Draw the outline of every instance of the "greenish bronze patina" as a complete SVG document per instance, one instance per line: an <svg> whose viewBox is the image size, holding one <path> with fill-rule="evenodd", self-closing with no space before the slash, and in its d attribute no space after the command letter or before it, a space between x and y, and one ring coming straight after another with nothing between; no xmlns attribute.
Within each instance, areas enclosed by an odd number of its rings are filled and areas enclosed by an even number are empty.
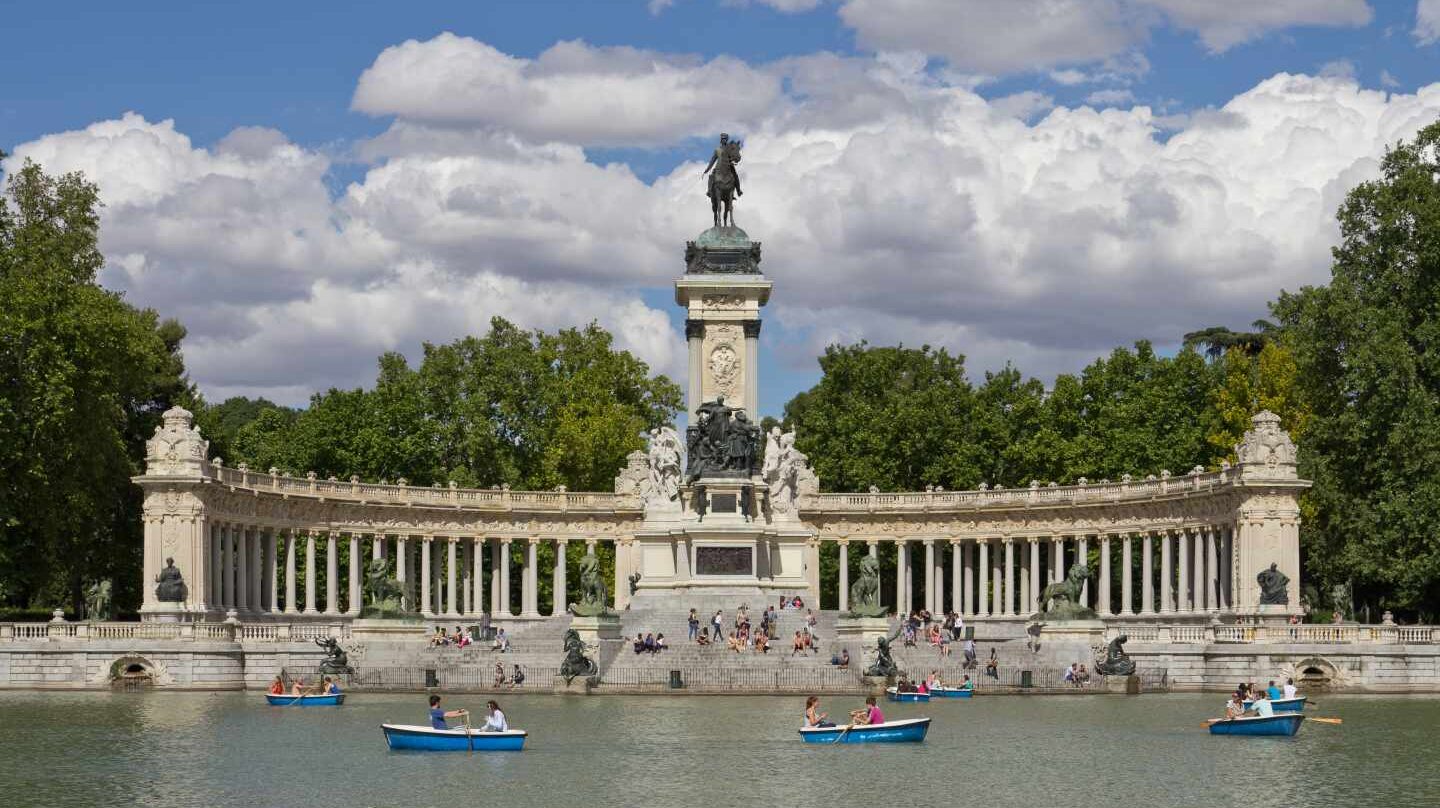
<svg viewBox="0 0 1440 808"><path fill-rule="evenodd" d="M1076 563L1071 567L1065 581L1051 584L1044 589L1039 599L1041 618L1052 621L1087 620L1094 619L1097 613L1081 604L1081 594L1085 583L1089 576L1089 567L1083 563Z"/></svg>
<svg viewBox="0 0 1440 808"><path fill-rule="evenodd" d="M587 554L580 559L580 600L570 605L570 611L574 616L591 617L611 614L608 604L608 591L600 573L598 557Z"/></svg>
<svg viewBox="0 0 1440 808"><path fill-rule="evenodd" d="M848 617L855 618L868 618L885 617L886 609L880 602L880 581L878 560L868 554L861 559L859 576L851 586Z"/></svg>

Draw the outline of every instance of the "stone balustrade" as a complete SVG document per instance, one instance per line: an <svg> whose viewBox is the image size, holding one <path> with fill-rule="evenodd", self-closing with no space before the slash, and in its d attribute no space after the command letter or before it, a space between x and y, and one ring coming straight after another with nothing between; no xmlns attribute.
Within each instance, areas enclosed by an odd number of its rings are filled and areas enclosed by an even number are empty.
<svg viewBox="0 0 1440 808"><path fill-rule="evenodd" d="M351 635L349 623L315 622L247 624L236 622L161 623L155 622L52 622L44 623L0 623L0 643L150 641L211 641L257 643L278 642L307 642L325 637L347 638Z"/></svg>

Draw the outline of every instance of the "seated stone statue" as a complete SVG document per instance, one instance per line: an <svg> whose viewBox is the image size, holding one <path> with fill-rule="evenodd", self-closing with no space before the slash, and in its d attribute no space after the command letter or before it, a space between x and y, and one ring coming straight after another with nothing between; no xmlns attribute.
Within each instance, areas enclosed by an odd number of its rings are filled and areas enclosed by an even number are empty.
<svg viewBox="0 0 1440 808"><path fill-rule="evenodd" d="M1135 674L1136 666L1123 649L1123 644L1129 640L1127 635L1119 635L1108 643L1104 657L1096 660L1095 665L1095 671L1101 675L1110 676L1128 676Z"/></svg>
<svg viewBox="0 0 1440 808"><path fill-rule="evenodd" d="M1257 576L1257 582L1260 587L1260 605L1288 605L1288 588L1289 578L1277 569L1277 564L1272 563L1267 570L1262 570Z"/></svg>
<svg viewBox="0 0 1440 808"><path fill-rule="evenodd" d="M175 565L173 558L166 558L166 566L156 577L157 585L155 592L157 600L163 602L184 602L186 598L186 586L181 573Z"/></svg>

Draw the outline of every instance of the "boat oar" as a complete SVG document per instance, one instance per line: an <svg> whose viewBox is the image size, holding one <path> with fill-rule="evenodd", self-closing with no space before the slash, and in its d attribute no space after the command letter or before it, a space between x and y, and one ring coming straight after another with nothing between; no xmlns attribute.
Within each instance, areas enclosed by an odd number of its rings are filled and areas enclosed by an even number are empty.
<svg viewBox="0 0 1440 808"><path fill-rule="evenodd" d="M1339 718L1325 717L1314 717L1306 716L1305 720L1314 722L1339 725L1343 723L1343 720Z"/></svg>
<svg viewBox="0 0 1440 808"><path fill-rule="evenodd" d="M464 726L467 738L467 757L473 756L473 736L471 732L468 709L463 712Z"/></svg>
<svg viewBox="0 0 1440 808"><path fill-rule="evenodd" d="M851 728L852 728L856 725L852 723L846 726L842 731L831 743L832 745L837 743L847 735Z"/></svg>

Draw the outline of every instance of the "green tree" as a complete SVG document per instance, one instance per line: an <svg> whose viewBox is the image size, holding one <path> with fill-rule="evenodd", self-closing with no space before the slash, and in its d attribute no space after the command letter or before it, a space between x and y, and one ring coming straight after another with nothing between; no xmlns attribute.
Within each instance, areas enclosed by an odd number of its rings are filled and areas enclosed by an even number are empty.
<svg viewBox="0 0 1440 808"><path fill-rule="evenodd" d="M1352 580L1357 603L1435 614L1440 603L1440 377L1440 128L1438 121L1386 152L1378 179L1360 184L1349 193L1338 214L1342 242L1334 249L1331 283L1282 295L1273 308L1294 353L1297 400L1308 411L1301 456L1301 472L1315 482L1308 499L1313 511L1302 532L1302 551L1307 570L1325 586Z"/></svg>
<svg viewBox="0 0 1440 808"><path fill-rule="evenodd" d="M119 608L134 608L140 599L140 496L128 478L142 470L144 442L171 403L193 403L193 392L185 379L179 348L185 330L174 321L161 321L154 311L137 309L95 283L103 258L98 248L99 208L97 189L77 173L54 178L29 161L6 179L5 193L0 196L0 588L2 601L12 607L68 606L78 612L86 579L112 578Z"/></svg>

